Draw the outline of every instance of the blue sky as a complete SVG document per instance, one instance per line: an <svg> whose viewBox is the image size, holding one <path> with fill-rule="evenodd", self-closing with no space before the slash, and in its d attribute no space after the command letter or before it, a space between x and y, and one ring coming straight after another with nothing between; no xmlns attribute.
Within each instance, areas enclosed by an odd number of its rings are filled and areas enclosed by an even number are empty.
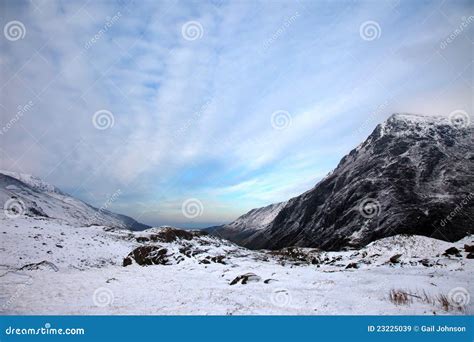
<svg viewBox="0 0 474 342"><path fill-rule="evenodd" d="M472 116L474 6L472 1L207 1L25 1L1 0L0 22L5 31L0 42L1 84L1 168L37 175L77 197L99 207L120 189L120 195L109 208L153 225L169 224L184 227L201 227L228 222L252 208L286 200L309 189L336 166L341 157L357 145L382 121L394 112L410 112L444 116L461 109ZM197 217L183 216L182 205L187 199L196 199L202 206ZM4 29L13 21L21 22L20 39Z"/></svg>

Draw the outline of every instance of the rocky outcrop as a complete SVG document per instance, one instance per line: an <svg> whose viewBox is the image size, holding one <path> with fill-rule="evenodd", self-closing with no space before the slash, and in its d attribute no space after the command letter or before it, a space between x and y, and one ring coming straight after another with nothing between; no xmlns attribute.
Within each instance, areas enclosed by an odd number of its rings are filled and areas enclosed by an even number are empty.
<svg viewBox="0 0 474 342"><path fill-rule="evenodd" d="M123 266L131 265L135 261L139 265L143 266L156 265L164 265L168 264L168 258L166 257L167 253L167 249L160 246L140 246L135 249L124 258L123 262Z"/></svg>
<svg viewBox="0 0 474 342"><path fill-rule="evenodd" d="M250 272L239 276L238 276L231 281L230 284L231 285L240 284L244 285L251 282L257 282L261 281L261 277L253 273Z"/></svg>
<svg viewBox="0 0 474 342"><path fill-rule="evenodd" d="M131 251L123 260L122 265L125 267L135 263L141 266L160 265L173 265L178 264L184 261L194 262L205 265L214 264L219 264L226 265L231 258L252 254L258 255L238 246L226 240L208 234L198 230L191 231L183 230L171 227L161 227L159 228L153 228L136 234L133 240L140 244L140 245Z"/></svg>

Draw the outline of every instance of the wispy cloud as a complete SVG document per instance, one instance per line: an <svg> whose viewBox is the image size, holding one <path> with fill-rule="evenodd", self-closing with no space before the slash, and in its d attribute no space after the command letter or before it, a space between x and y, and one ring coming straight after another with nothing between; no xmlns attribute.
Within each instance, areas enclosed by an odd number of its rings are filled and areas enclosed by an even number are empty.
<svg viewBox="0 0 474 342"><path fill-rule="evenodd" d="M472 114L472 45L474 25L469 26L443 49L440 44L473 12L470 1L453 2L369 1L356 3L319 1L279 2L211 1L207 2L167 1L130 1L20 2L2 1L1 24L19 20L26 29L24 38L13 41L2 37L0 59L2 74L0 106L3 127L17 115L18 107L33 102L33 106L1 136L1 167L35 174L92 203L100 203L119 188L123 193L111 208L140 218L148 223L199 226L231 220L250 208L288 199L308 189L335 166L340 158L370 133L374 126L395 111L445 115L458 108ZM189 198L198 198L205 207L200 217L189 219L181 214L181 203ZM103 109L113 115L113 126L98 130L93 121L94 114ZM372 20L380 26L375 39L368 40L361 36L361 24ZM272 124L272 114L278 111L288 113L289 122L281 129ZM182 25L196 22L197 36L187 37ZM383 103L382 111L373 114Z"/></svg>

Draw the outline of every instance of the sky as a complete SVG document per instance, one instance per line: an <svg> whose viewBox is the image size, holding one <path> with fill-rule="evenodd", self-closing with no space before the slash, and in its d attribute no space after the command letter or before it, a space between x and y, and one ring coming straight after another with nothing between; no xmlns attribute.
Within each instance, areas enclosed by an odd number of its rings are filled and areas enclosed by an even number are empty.
<svg viewBox="0 0 474 342"><path fill-rule="evenodd" d="M184 227L205 227L229 222L253 208L287 200L311 188L338 164L339 160L368 136L377 124L396 112L450 116L454 111L473 115L473 73L474 3L470 1L250 1L236 0L188 1L112 0L86 1L0 0L0 24L4 31L0 39L0 142L0 168L34 175L93 205L129 215L143 223Z"/></svg>

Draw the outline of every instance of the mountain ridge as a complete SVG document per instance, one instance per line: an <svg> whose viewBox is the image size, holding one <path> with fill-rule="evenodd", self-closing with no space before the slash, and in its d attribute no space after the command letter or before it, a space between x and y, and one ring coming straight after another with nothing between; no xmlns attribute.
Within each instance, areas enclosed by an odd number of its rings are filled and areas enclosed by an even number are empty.
<svg viewBox="0 0 474 342"><path fill-rule="evenodd" d="M125 215L115 213L103 208L97 208L85 202L75 198L63 192L58 188L44 181L38 177L26 174L2 170L0 172L0 200L5 213L12 216L15 216L24 214L29 216L49 218L62 220L73 226L80 226L101 225L138 231L150 228L150 226L140 223L132 218Z"/></svg>
<svg viewBox="0 0 474 342"><path fill-rule="evenodd" d="M377 239L403 233L429 236L448 241L453 241L473 233L474 206L469 200L463 210L449 221L445 220L468 195L473 192L474 158L472 153L473 137L472 127L455 127L448 117L424 116L419 114L395 113L375 128L368 138L342 158L335 169L308 191L287 201L286 205L280 209L272 222L264 229L254 229L254 233L240 239L237 231L230 238L235 242L252 249L277 249L290 246L315 247L330 250L337 250L345 248L359 248ZM214 233L226 237L230 223ZM251 225L241 225L249 233L252 229Z"/></svg>

